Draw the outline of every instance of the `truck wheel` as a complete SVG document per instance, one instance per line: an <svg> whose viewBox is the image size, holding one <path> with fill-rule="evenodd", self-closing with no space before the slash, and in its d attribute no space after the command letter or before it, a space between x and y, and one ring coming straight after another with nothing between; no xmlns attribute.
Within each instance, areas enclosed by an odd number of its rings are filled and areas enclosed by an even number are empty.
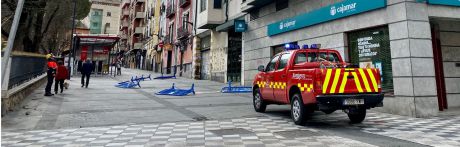
<svg viewBox="0 0 460 147"><path fill-rule="evenodd" d="M365 119L366 115L366 109L351 109L350 111L349 109L348 116L349 118L351 123L360 123Z"/></svg>
<svg viewBox="0 0 460 147"><path fill-rule="evenodd" d="M261 97L259 89L255 89L253 93L253 105L256 112L265 112L267 104L263 101L262 97Z"/></svg>
<svg viewBox="0 0 460 147"><path fill-rule="evenodd" d="M296 125L301 125L304 123L305 113L306 115L306 110L305 105L304 105L301 97L300 94L295 94L292 96L291 107L291 116L293 120Z"/></svg>

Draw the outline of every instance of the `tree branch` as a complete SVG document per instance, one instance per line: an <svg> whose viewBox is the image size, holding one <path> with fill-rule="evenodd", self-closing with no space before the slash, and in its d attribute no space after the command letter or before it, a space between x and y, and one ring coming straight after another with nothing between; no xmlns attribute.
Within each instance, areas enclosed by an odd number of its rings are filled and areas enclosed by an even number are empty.
<svg viewBox="0 0 460 147"><path fill-rule="evenodd" d="M47 23L44 30L43 30L42 34L45 34L48 30L50 25L54 18L57 13L57 12L59 9L59 5L58 5L51 15L48 21L47 22Z"/></svg>

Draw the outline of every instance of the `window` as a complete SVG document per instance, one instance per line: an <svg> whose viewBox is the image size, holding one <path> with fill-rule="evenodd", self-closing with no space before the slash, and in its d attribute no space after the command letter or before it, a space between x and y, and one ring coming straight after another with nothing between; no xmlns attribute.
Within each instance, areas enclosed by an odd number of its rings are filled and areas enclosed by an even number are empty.
<svg viewBox="0 0 460 147"><path fill-rule="evenodd" d="M171 23L169 27L169 38L170 36L169 40L172 44L174 36L174 23Z"/></svg>
<svg viewBox="0 0 460 147"><path fill-rule="evenodd" d="M200 12L202 12L206 10L206 6L207 0L200 0Z"/></svg>
<svg viewBox="0 0 460 147"><path fill-rule="evenodd" d="M222 7L222 0L214 0L214 8L217 9L221 9Z"/></svg>
<svg viewBox="0 0 460 147"><path fill-rule="evenodd" d="M275 69L276 62L278 61L279 55L277 55L273 58L272 59L268 64L265 71L267 72L270 71L274 71Z"/></svg>
<svg viewBox="0 0 460 147"><path fill-rule="evenodd" d="M338 55L335 53L329 53L328 60L331 62L338 62L339 60Z"/></svg>
<svg viewBox="0 0 460 147"><path fill-rule="evenodd" d="M309 52L308 55L308 62L316 62L317 61L316 58L316 53L312 52Z"/></svg>
<svg viewBox="0 0 460 147"><path fill-rule="evenodd" d="M110 27L110 23L106 23L106 27Z"/></svg>
<svg viewBox="0 0 460 147"><path fill-rule="evenodd" d="M288 8L289 2L288 4L289 0L276 0L276 11L278 11L282 10L286 8Z"/></svg>
<svg viewBox="0 0 460 147"><path fill-rule="evenodd" d="M107 14L107 17L111 17L111 12L107 12L106 16Z"/></svg>
<svg viewBox="0 0 460 147"><path fill-rule="evenodd" d="M295 58L295 64L299 64L302 63L307 62L307 57L306 53L298 53Z"/></svg>
<svg viewBox="0 0 460 147"><path fill-rule="evenodd" d="M184 13L183 16L183 21L182 19L183 23L182 26L184 31L188 31L188 25L187 21L189 20L189 13L187 12L188 13Z"/></svg>
<svg viewBox="0 0 460 147"><path fill-rule="evenodd" d="M94 22L92 23L93 27L97 27L98 25L98 23Z"/></svg>
<svg viewBox="0 0 460 147"><path fill-rule="evenodd" d="M291 54L289 53L287 54L283 54L281 57L278 68L277 69L277 70L281 70L285 68L289 60Z"/></svg>

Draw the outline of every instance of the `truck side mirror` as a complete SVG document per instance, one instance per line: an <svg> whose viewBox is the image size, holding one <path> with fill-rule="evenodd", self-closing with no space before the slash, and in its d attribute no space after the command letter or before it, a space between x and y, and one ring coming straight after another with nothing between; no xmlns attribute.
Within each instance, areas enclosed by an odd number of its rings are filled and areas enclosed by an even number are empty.
<svg viewBox="0 0 460 147"><path fill-rule="evenodd" d="M263 72L264 72L264 68L265 70L264 65L260 65L258 68L258 71Z"/></svg>

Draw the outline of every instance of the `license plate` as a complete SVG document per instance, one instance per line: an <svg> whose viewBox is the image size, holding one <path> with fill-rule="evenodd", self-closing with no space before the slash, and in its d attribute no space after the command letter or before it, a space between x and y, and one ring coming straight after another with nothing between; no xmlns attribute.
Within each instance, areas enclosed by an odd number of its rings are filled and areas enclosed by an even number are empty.
<svg viewBox="0 0 460 147"><path fill-rule="evenodd" d="M343 105L364 105L364 99L345 99L343 103L345 104Z"/></svg>

